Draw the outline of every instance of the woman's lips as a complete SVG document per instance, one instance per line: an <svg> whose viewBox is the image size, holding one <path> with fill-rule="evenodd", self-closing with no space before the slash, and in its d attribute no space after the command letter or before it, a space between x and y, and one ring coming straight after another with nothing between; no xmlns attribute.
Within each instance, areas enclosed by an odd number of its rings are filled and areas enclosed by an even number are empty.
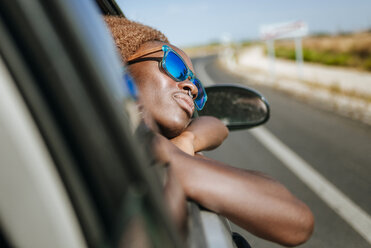
<svg viewBox="0 0 371 248"><path fill-rule="evenodd" d="M193 114L194 110L194 104L192 98L188 95L184 93L177 93L173 95L175 100L182 109L187 112L187 113L190 118Z"/></svg>

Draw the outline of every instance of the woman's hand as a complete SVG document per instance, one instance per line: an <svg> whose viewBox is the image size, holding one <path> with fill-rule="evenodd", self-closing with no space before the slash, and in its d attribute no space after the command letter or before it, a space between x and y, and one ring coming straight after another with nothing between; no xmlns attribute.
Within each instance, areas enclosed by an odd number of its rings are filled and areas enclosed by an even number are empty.
<svg viewBox="0 0 371 248"><path fill-rule="evenodd" d="M175 145L181 150L186 153L192 156L195 154L195 136L192 132L188 131L185 131L178 136L170 140Z"/></svg>
<svg viewBox="0 0 371 248"><path fill-rule="evenodd" d="M214 149L220 145L228 135L228 130L226 126L218 119L210 116L205 116L194 119L188 127L180 135L176 137L171 140L176 146L184 152L190 155L193 155L197 152Z"/></svg>
<svg viewBox="0 0 371 248"><path fill-rule="evenodd" d="M210 150L215 148L222 144L223 141L225 140L229 133L227 127L218 119L214 117L208 116L205 116L194 119L191 123L186 129L186 131L193 133L194 137L194 148L195 152L206 150Z"/></svg>

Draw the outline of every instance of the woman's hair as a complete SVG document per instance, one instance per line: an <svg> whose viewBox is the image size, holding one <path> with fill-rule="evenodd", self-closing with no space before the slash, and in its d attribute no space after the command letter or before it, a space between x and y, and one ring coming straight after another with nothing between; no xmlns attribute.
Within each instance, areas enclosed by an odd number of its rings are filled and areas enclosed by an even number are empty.
<svg viewBox="0 0 371 248"><path fill-rule="evenodd" d="M159 41L169 43L165 35L159 31L152 28L148 26L129 20L124 17L112 16L104 16L104 19L108 26L111 32L115 42L121 54L123 60L126 62L129 57L134 54L143 43L151 41Z"/></svg>

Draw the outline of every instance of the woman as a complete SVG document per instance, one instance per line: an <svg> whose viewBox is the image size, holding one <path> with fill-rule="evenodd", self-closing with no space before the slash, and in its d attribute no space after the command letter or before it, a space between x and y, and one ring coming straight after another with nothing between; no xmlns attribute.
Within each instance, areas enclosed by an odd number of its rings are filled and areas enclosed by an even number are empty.
<svg viewBox="0 0 371 248"><path fill-rule="evenodd" d="M204 150L212 149L221 144L228 134L227 128L217 119L210 117L192 119L193 110L202 108L205 103L205 98L202 86L194 74L194 68L188 56L178 48L170 44L164 35L158 31L120 17L105 17L105 20L113 34L114 39L123 59L128 65L129 70L136 82L140 93L139 103L142 107L144 120L154 131L158 131L158 139L157 152L160 158L169 163L171 171L181 187L177 192L183 192L185 197L193 200L207 208L226 217L255 235L288 246L298 245L306 241L312 233L314 222L312 214L308 207L296 198L281 184L260 172L238 169L208 158L198 153Z"/></svg>

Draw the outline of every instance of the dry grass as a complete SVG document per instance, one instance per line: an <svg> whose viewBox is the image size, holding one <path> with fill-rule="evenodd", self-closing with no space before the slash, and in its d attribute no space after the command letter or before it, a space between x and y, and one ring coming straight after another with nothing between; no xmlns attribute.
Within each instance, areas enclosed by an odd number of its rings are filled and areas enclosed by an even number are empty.
<svg viewBox="0 0 371 248"><path fill-rule="evenodd" d="M351 67L363 70L371 71L371 32L358 32L360 33L332 36L316 36L305 38L303 41L303 52L304 60L311 62L323 63L323 64L343 66ZM289 59L295 59L294 45L294 41L278 41L276 44L276 52L277 56Z"/></svg>
<svg viewBox="0 0 371 248"><path fill-rule="evenodd" d="M186 47L180 48L190 57L195 57L218 53L223 47L221 45L217 44L210 44L208 45L203 45L190 47Z"/></svg>

